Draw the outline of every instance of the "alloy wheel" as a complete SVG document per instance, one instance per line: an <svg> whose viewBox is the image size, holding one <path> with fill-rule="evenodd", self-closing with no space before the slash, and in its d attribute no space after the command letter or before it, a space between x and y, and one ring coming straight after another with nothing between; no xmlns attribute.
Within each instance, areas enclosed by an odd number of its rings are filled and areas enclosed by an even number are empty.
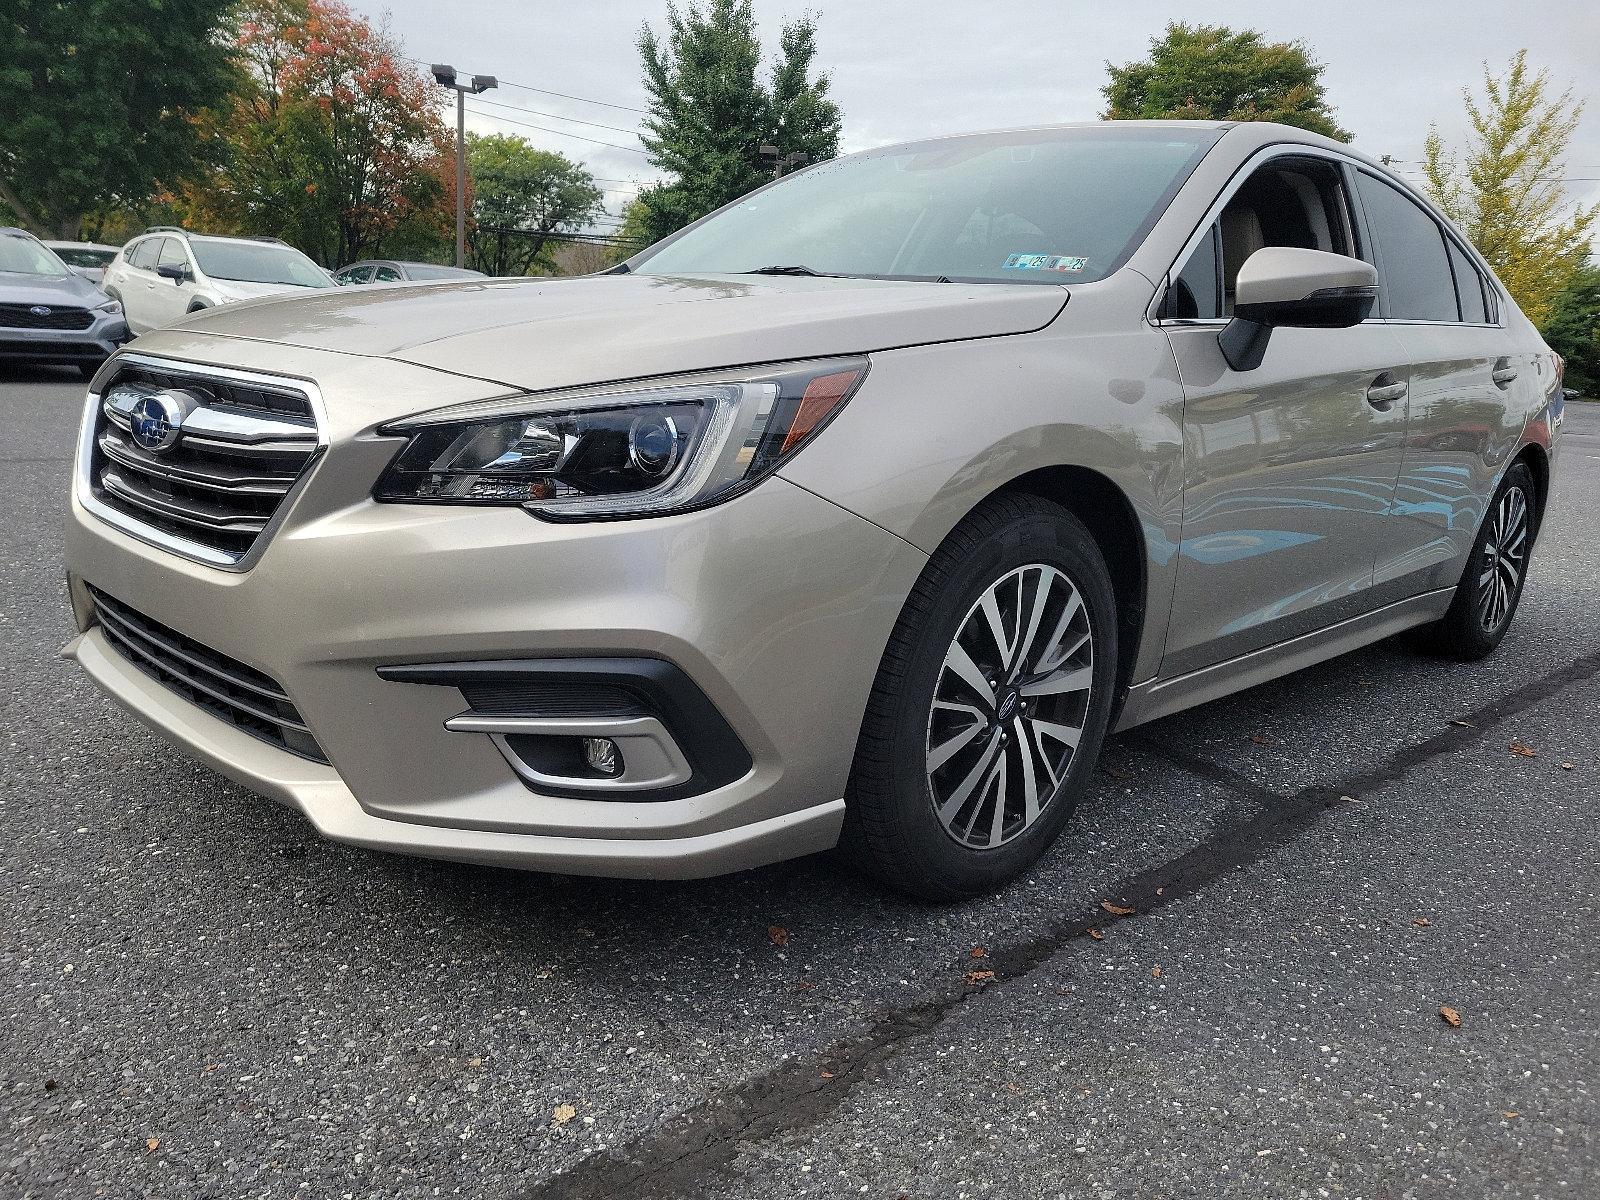
<svg viewBox="0 0 1600 1200"><path fill-rule="evenodd" d="M926 767L932 803L947 834L966 847L991 850L1015 839L1035 823L1064 780L1088 719L1094 661L1094 633L1083 597L1068 575L1047 564L1030 564L1012 570L990 586L966 614L945 657L936 684L927 728Z"/></svg>
<svg viewBox="0 0 1600 1200"><path fill-rule="evenodd" d="M1509 487L1499 500L1483 550L1478 586L1481 624L1485 631L1493 632L1507 619L1516 598L1526 564L1529 529L1529 515L1526 497L1521 487Z"/></svg>

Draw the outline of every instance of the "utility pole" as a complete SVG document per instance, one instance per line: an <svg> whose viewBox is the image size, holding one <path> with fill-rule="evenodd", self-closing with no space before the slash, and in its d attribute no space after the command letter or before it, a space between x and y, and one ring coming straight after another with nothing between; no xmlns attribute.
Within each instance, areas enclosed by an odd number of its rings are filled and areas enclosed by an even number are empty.
<svg viewBox="0 0 1600 1200"><path fill-rule="evenodd" d="M455 265L459 268L464 266L465 250L465 188L466 184L464 102L466 94L478 94L498 86L495 76L473 75L469 83L459 83L456 68L446 64L433 64L431 70L436 82L441 86L455 91L457 98L456 227Z"/></svg>
<svg viewBox="0 0 1600 1200"><path fill-rule="evenodd" d="M793 151L786 155L781 154L777 146L770 143L764 143L757 149L763 159L772 165L774 178L780 178L796 169L807 164L809 157L805 151Z"/></svg>

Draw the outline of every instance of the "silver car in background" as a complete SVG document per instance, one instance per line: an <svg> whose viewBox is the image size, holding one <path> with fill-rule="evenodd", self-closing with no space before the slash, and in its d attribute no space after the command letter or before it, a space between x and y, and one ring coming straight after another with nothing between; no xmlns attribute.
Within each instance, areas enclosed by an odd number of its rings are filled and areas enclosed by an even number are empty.
<svg viewBox="0 0 1600 1200"><path fill-rule="evenodd" d="M1055 841L1087 785L1104 736L1398 633L1457 659L1490 654L1512 621L1549 491L1561 366L1473 248L1409 185L1349 146L1273 124L1115 123L967 135L879 149L814 166L748 196L601 276L358 289L218 309L142 339L98 374L87 400L67 546L77 660L105 689L202 761L301 810L325 836L374 848L557 871L660 877L711 875L835 846L889 885L935 900L991 890L1024 871Z"/></svg>

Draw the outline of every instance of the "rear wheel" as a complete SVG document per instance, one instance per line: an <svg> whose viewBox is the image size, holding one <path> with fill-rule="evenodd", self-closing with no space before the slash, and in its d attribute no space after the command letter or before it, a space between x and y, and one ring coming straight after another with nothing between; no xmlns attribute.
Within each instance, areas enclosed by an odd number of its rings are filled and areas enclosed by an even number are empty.
<svg viewBox="0 0 1600 1200"><path fill-rule="evenodd" d="M1469 557L1450 609L1443 618L1414 632L1412 642L1427 652L1464 661L1481 659L1494 651L1506 634L1520 599L1536 527L1537 499L1532 476L1525 464L1517 463L1508 470L1492 500Z"/></svg>
<svg viewBox="0 0 1600 1200"><path fill-rule="evenodd" d="M1108 724L1117 673L1116 609L1108 572L1089 531L1066 509L1034 497L997 497L969 516L931 559L904 609L883 658L863 725L847 797L844 847L853 859L883 883L927 900L952 900L999 887L1030 867L1058 836L1083 792Z"/></svg>

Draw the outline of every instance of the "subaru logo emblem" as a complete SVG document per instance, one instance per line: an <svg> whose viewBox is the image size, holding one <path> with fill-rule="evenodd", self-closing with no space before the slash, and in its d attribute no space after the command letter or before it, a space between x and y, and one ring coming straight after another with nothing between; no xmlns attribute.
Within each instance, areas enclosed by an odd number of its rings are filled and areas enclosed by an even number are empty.
<svg viewBox="0 0 1600 1200"><path fill-rule="evenodd" d="M29 308L30 314L40 317L47 317L51 315L53 310L50 307L42 305L35 305Z"/></svg>
<svg viewBox="0 0 1600 1200"><path fill-rule="evenodd" d="M178 440L183 422L193 405L183 394L167 391L146 394L136 402L129 414L130 432L136 444L144 450L154 453L163 453L171 448Z"/></svg>

